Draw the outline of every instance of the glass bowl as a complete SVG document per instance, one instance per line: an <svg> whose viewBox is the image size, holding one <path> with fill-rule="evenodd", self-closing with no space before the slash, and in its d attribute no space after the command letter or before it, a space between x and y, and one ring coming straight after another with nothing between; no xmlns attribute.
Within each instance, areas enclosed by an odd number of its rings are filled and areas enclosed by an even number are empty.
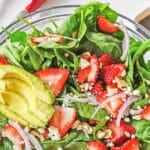
<svg viewBox="0 0 150 150"><path fill-rule="evenodd" d="M57 22L55 23L59 24L67 17L72 14L77 7L81 5L60 5L62 6L51 7L46 9L40 10L34 13L28 15L24 15L23 17L30 21L30 22L38 28L43 29L48 26L52 26L50 19L52 18ZM150 31L145 28L139 24L135 22L127 17L121 14L120 13L117 21L119 22L119 20L123 21L123 22L127 28L130 35L131 36L138 40L142 40L141 41L148 39L150 36ZM11 32L17 29L19 30L19 29L27 31L31 30L29 29L31 28L27 25L17 20L16 20L6 27L6 29L10 32ZM5 42L8 37L7 36L4 32L1 32L0 35L0 44L2 44Z"/></svg>

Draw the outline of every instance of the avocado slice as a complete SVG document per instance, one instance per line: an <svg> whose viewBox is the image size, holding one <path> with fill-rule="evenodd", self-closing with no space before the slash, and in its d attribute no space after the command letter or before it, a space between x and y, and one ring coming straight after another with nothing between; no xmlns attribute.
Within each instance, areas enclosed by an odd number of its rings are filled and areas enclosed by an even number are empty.
<svg viewBox="0 0 150 150"><path fill-rule="evenodd" d="M38 78L35 75L31 74L23 69L10 65L0 65L0 84L0 96L0 112L8 118L18 122L23 125L28 126L32 128L43 127L45 127L47 123L52 116L54 111L54 109L52 105L54 102L54 97L53 93L49 87L47 86Z"/></svg>
<svg viewBox="0 0 150 150"><path fill-rule="evenodd" d="M31 86L26 83L23 82L23 81L13 78L6 78L8 79L4 79L5 83L9 86L6 86L7 90L7 91L11 91L19 93L27 100L28 104L30 103L29 107L28 105L28 110L35 116L41 120L45 122L45 121L47 122L51 113L51 107L46 103L38 98L36 94L35 96L34 94L30 88ZM39 107L38 111L37 112L37 107ZM32 101L32 103L29 102Z"/></svg>

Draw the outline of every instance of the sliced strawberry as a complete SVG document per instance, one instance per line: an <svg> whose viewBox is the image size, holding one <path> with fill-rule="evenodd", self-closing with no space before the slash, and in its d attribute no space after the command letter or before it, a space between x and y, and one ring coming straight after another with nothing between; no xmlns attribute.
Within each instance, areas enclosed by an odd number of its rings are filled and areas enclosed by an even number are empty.
<svg viewBox="0 0 150 150"><path fill-rule="evenodd" d="M116 123L116 119L114 119L108 122L108 128L111 129L112 133L112 136L111 141L115 144L120 144L129 138L131 137L128 137L132 134L136 134L134 133L136 132L134 127L133 127L129 124L126 122L122 120L121 119L120 126L117 126Z"/></svg>
<svg viewBox="0 0 150 150"><path fill-rule="evenodd" d="M140 150L140 145L138 140L134 138L135 139L131 139L127 140L124 144L123 142L123 145L116 147L112 147L111 150Z"/></svg>
<svg viewBox="0 0 150 150"><path fill-rule="evenodd" d="M67 80L69 75L69 71L68 69L60 68L48 68L50 69L41 70L37 72L36 73L37 76L42 80L49 85L53 92L54 92L55 96L58 96L62 90L64 85Z"/></svg>
<svg viewBox="0 0 150 150"><path fill-rule="evenodd" d="M142 111L140 114L141 118L142 119L150 121L150 105L147 105Z"/></svg>
<svg viewBox="0 0 150 150"><path fill-rule="evenodd" d="M4 56L0 56L0 65L2 65L9 64L9 63L5 57Z"/></svg>
<svg viewBox="0 0 150 150"><path fill-rule="evenodd" d="M78 73L77 79L79 83L82 83L87 80L89 74L91 69L90 70L90 66L79 70Z"/></svg>
<svg viewBox="0 0 150 150"><path fill-rule="evenodd" d="M121 78L123 73L124 72L126 68L125 64L111 64L113 65L105 66L101 69L101 76L105 83L109 85L110 84L112 84L116 77L117 78Z"/></svg>
<svg viewBox="0 0 150 150"><path fill-rule="evenodd" d="M106 91L102 91L104 92L99 93L96 97L98 101L102 103L103 101L104 103L104 99L105 100L107 96L107 92Z"/></svg>
<svg viewBox="0 0 150 150"><path fill-rule="evenodd" d="M14 147L15 148L21 150L23 150L25 145L23 138L21 136L17 130L17 129L12 126L12 125L9 124L5 126L2 131L2 137L6 137L13 143Z"/></svg>
<svg viewBox="0 0 150 150"><path fill-rule="evenodd" d="M95 83L91 91L92 94L97 95L99 95L102 91L103 93L103 90L102 83L99 81Z"/></svg>
<svg viewBox="0 0 150 150"><path fill-rule="evenodd" d="M79 69L77 77L78 82L81 83L86 82L91 83L95 83L98 76L99 69L98 64L99 66L98 61L98 59L96 55L92 55L91 57L90 55L90 59L89 61L90 65L88 67L81 69Z"/></svg>
<svg viewBox="0 0 150 150"><path fill-rule="evenodd" d="M35 37L31 37L30 39L32 43L41 43L47 41L51 41L60 43L64 41L64 37L59 35L45 35L47 36Z"/></svg>
<svg viewBox="0 0 150 150"><path fill-rule="evenodd" d="M119 31L119 28L112 23L104 16L98 16L97 21L97 25L99 30L106 33L110 33L111 34L116 32Z"/></svg>
<svg viewBox="0 0 150 150"><path fill-rule="evenodd" d="M76 112L74 108L66 107L56 106L55 108L55 112L52 118L49 122L49 125L57 127L60 133L61 137L65 136L67 133L69 129L70 129L76 118Z"/></svg>
<svg viewBox="0 0 150 150"><path fill-rule="evenodd" d="M98 60L99 60L99 65L101 69L102 67L110 65L115 63L116 62L114 58L109 54L102 54Z"/></svg>
<svg viewBox="0 0 150 150"><path fill-rule="evenodd" d="M55 109L53 116L50 121L49 123L51 126L55 126L55 127L59 128L60 124L61 117L62 107L61 107L57 105L54 107Z"/></svg>
<svg viewBox="0 0 150 150"><path fill-rule="evenodd" d="M104 103L106 101L108 102L105 104L105 108L110 115L114 118L116 118L118 114L119 110L123 104L124 102L121 95L119 95L121 91L122 92L116 85L117 84L113 84L111 85L107 85L106 87L106 91L103 92L97 96L97 100L102 103Z"/></svg>
<svg viewBox="0 0 150 150"><path fill-rule="evenodd" d="M96 55L92 55L91 57L90 64L91 67L90 72L88 76L87 82L88 81L90 83L95 83L96 80L98 75L99 69L98 65L99 67L98 59Z"/></svg>
<svg viewBox="0 0 150 150"><path fill-rule="evenodd" d="M106 145L99 141L90 141L92 142L88 142L86 145L87 149L90 150L107 150L107 149Z"/></svg>

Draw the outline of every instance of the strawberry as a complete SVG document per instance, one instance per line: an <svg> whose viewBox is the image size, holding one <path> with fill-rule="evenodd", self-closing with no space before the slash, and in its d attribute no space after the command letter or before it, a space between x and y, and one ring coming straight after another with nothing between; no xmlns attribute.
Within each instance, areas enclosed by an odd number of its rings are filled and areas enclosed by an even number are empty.
<svg viewBox="0 0 150 150"><path fill-rule="evenodd" d="M32 43L41 43L47 41L51 41L60 43L64 41L64 37L59 35L46 35L48 36L35 37L31 37L30 39Z"/></svg>
<svg viewBox="0 0 150 150"><path fill-rule="evenodd" d="M25 145L24 141L20 134L19 133L16 128L9 124L5 126L2 130L2 137L6 137L13 143L14 147L15 148L21 150L23 150Z"/></svg>
<svg viewBox="0 0 150 150"><path fill-rule="evenodd" d="M61 136L62 137L66 135L69 129L70 129L76 118L76 112L74 108L67 107L55 106L55 111L53 115L53 116L49 122L50 127L51 126L53 126L57 127Z"/></svg>
<svg viewBox="0 0 150 150"><path fill-rule="evenodd" d="M119 31L119 28L112 23L104 16L98 16L97 21L97 25L99 30L103 32L111 34L116 32Z"/></svg>
<svg viewBox="0 0 150 150"><path fill-rule="evenodd" d="M55 96L58 96L61 92L66 81L67 81L69 74L69 70L64 68L50 68L48 69L41 70L37 72L36 71L36 75L47 84L49 85L53 92L54 92Z"/></svg>
<svg viewBox="0 0 150 150"><path fill-rule="evenodd" d="M112 84L116 77L117 78L121 78L123 73L124 73L124 72L126 68L125 64L111 64L113 65L105 66L101 69L101 76L105 83L109 85L110 84Z"/></svg>
<svg viewBox="0 0 150 150"><path fill-rule="evenodd" d="M102 142L98 141L90 141L92 142L88 142L86 145L87 149L90 150L107 150L106 144L105 146Z"/></svg>
<svg viewBox="0 0 150 150"><path fill-rule="evenodd" d="M140 114L141 118L142 119L150 121L150 105L147 105L142 111Z"/></svg>
<svg viewBox="0 0 150 150"><path fill-rule="evenodd" d="M103 90L102 83L99 81L95 83L91 91L92 94L97 95L99 95L102 91L103 93Z"/></svg>
<svg viewBox="0 0 150 150"><path fill-rule="evenodd" d="M102 68L102 67L110 65L115 63L116 62L114 58L109 54L102 54L99 58L99 60L98 58L100 68Z"/></svg>
<svg viewBox="0 0 150 150"><path fill-rule="evenodd" d="M97 100L102 103L109 99L109 101L105 104L105 108L109 114L111 114L113 118L116 118L118 114L119 110L123 104L125 102L123 101L121 96L117 96L121 91L122 93L122 90L118 88L116 84L111 84L113 85L107 85L106 87L106 91L104 91L100 94L97 96Z"/></svg>
<svg viewBox="0 0 150 150"><path fill-rule="evenodd" d="M5 57L4 56L0 56L0 65L2 65L9 64L9 63Z"/></svg>
<svg viewBox="0 0 150 150"><path fill-rule="evenodd" d="M79 69L77 77L78 82L81 83L86 82L91 83L95 83L98 75L99 69L98 64L99 66L98 61L98 59L96 55L92 55L91 57L90 55L90 59L89 61L90 65L88 67L81 69Z"/></svg>
<svg viewBox="0 0 150 150"><path fill-rule="evenodd" d="M124 144L123 142L123 145L116 147L112 147L111 150L140 150L140 145L138 140L134 138L135 139L131 139L127 140Z"/></svg>
<svg viewBox="0 0 150 150"><path fill-rule="evenodd" d="M79 83L83 83L86 79L87 80L89 74L91 69L90 70L90 66L87 67L82 69L81 68L78 72L78 76L77 79Z"/></svg>
<svg viewBox="0 0 150 150"><path fill-rule="evenodd" d="M129 134L129 137L131 134L135 134L135 132L136 132L134 127L133 127L129 124L126 122L122 120L120 122L120 126L117 126L116 123L116 119L114 119L108 122L108 128L111 129L112 133L111 141L115 144L120 144L129 138L127 134Z"/></svg>

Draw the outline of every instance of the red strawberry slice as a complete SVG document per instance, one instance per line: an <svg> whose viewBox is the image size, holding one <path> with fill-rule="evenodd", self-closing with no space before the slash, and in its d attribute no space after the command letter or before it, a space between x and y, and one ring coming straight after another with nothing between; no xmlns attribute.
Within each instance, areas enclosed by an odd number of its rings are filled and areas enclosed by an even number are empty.
<svg viewBox="0 0 150 150"><path fill-rule="evenodd" d="M111 150L140 150L140 145L138 140L134 138L135 139L131 139L127 140L124 144L123 142L123 145L116 147L112 147Z"/></svg>
<svg viewBox="0 0 150 150"><path fill-rule="evenodd" d="M82 83L87 80L89 74L91 69L90 70L90 66L79 70L78 73L77 79L79 83Z"/></svg>
<svg viewBox="0 0 150 150"><path fill-rule="evenodd" d="M95 83L91 91L92 94L97 95L99 95L102 91L103 93L103 90L102 83L99 81Z"/></svg>
<svg viewBox="0 0 150 150"><path fill-rule="evenodd" d="M90 59L89 61L90 65L88 67L81 69L79 69L77 77L78 82L81 83L86 82L91 83L95 83L98 76L99 69L98 64L99 66L98 61L98 59L96 55L92 55L91 57L90 55Z"/></svg>
<svg viewBox="0 0 150 150"><path fill-rule="evenodd" d="M49 122L49 125L57 127L61 136L62 137L66 135L69 129L70 129L76 118L76 112L74 108L67 107L55 106L55 110L54 114L52 118Z"/></svg>
<svg viewBox="0 0 150 150"><path fill-rule="evenodd" d="M2 65L9 64L9 63L5 57L4 56L0 56L0 65Z"/></svg>
<svg viewBox="0 0 150 150"><path fill-rule="evenodd" d="M116 123L116 119L114 119L110 121L108 123L108 128L111 129L112 133L112 136L111 141L115 144L120 144L129 138L131 138L127 136L133 134L135 134L135 132L136 132L134 127L133 127L129 124L126 122L122 120L121 119L120 126L117 126Z"/></svg>
<svg viewBox="0 0 150 150"><path fill-rule="evenodd" d="M86 145L87 149L90 150L107 150L107 149L106 145L99 141L90 141L92 142L88 142Z"/></svg>
<svg viewBox="0 0 150 150"><path fill-rule="evenodd" d="M117 78L121 78L122 75L126 68L125 64L111 64L113 65L105 66L101 69L101 76L105 83L109 85L110 84L112 84L116 77Z"/></svg>
<svg viewBox="0 0 150 150"><path fill-rule="evenodd" d="M9 124L5 126L2 131L2 137L7 137L13 144L16 149L23 150L25 145L25 144L23 139L17 130L17 129L12 126L12 125Z"/></svg>
<svg viewBox="0 0 150 150"><path fill-rule="evenodd" d="M97 96L97 100L102 103L105 103L105 107L104 107L110 115L112 115L113 118L116 118L118 114L119 110L123 104L125 102L122 99L122 95L119 93L122 92L121 89L118 88L116 84L111 84L113 85L107 85L106 87L106 91L104 91ZM107 101L107 103L104 102Z"/></svg>
<svg viewBox="0 0 150 150"><path fill-rule="evenodd" d="M64 68L48 68L50 69L41 70L37 72L36 73L37 76L47 84L49 85L53 92L54 92L55 96L58 96L61 92L63 88L63 87L67 80L69 75L69 70Z"/></svg>
<svg viewBox="0 0 150 150"><path fill-rule="evenodd" d="M59 35L50 35L46 36L36 37L31 37L30 39L32 43L41 43L47 41L51 41L60 43L64 41L64 37Z"/></svg>
<svg viewBox="0 0 150 150"><path fill-rule="evenodd" d="M99 65L101 69L102 67L110 65L115 63L116 62L114 58L109 54L102 54L98 60L99 60Z"/></svg>
<svg viewBox="0 0 150 150"><path fill-rule="evenodd" d="M111 34L116 32L119 31L119 28L112 23L104 16L98 16L97 21L97 25L99 30L103 32Z"/></svg>
<svg viewBox="0 0 150 150"><path fill-rule="evenodd" d="M99 70L98 67L99 66L98 59L96 55L92 55L91 57L90 64L91 67L90 72L88 76L87 82L88 81L90 83L95 83L96 80L98 75Z"/></svg>
<svg viewBox="0 0 150 150"><path fill-rule="evenodd" d="M142 111L140 114L141 118L142 119L150 121L150 105L147 105Z"/></svg>

